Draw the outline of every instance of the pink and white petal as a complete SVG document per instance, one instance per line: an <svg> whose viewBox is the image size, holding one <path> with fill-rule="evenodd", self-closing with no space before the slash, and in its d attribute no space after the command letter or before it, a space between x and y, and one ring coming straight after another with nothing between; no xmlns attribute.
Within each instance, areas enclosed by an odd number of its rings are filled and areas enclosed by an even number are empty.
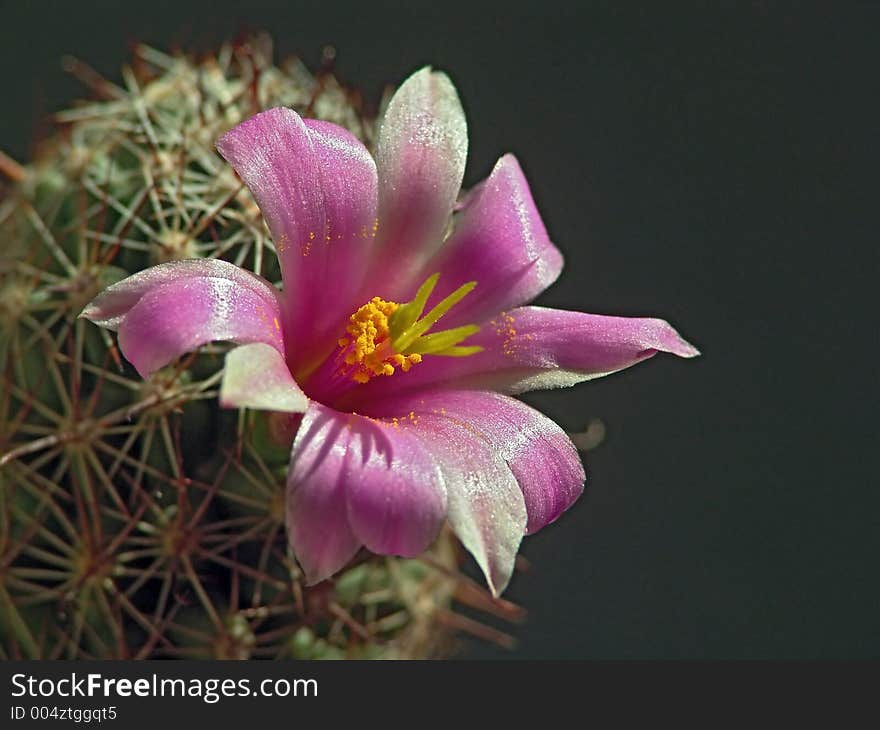
<svg viewBox="0 0 880 730"><path fill-rule="evenodd" d="M345 424L314 403L305 415L294 440L287 480L286 503L286 524L289 543L310 585L325 580L340 570L354 557L362 545L349 526L345 490L346 476L341 465L344 461L347 444Z"/></svg>
<svg viewBox="0 0 880 730"><path fill-rule="evenodd" d="M482 346L484 351L465 357L427 356L407 373L393 378L374 378L349 399L351 407L355 408L405 390L410 392L434 385L475 388L515 394L533 390L566 387L624 369L662 352L688 358L699 356L699 351L681 337L669 323L661 319L606 316L538 307L521 307L504 313L489 321L463 344Z"/></svg>
<svg viewBox="0 0 880 730"><path fill-rule="evenodd" d="M454 219L454 230L434 259L426 265L423 273L427 276L437 272L441 274L429 307L465 283L476 279L477 287L444 318L444 326L452 327L480 321L496 313L530 302L556 280L563 267L563 257L551 241L534 202L526 179L515 157L509 154L499 159L489 177L470 192Z"/></svg>
<svg viewBox="0 0 880 730"><path fill-rule="evenodd" d="M430 453L416 435L397 424L337 411L313 402L306 413L294 444L291 461L291 476L288 482L289 493L322 494L332 488L347 517L347 526L355 541L376 553L410 556L418 555L434 541L445 519L447 506L446 491L442 475ZM291 542L311 582L321 580L330 574L312 571L307 566L314 548L306 526L296 523L291 529ZM315 483L319 481L328 485L323 492Z"/></svg>
<svg viewBox="0 0 880 730"><path fill-rule="evenodd" d="M465 547L474 557L483 572L492 593L497 596L506 588L513 571L516 555L528 521L525 497L513 472L504 459L504 452L488 441L481 422L473 415L479 404L471 402L468 407L459 409L457 405L464 406L468 394L460 394L457 401L445 400L443 393L424 391L407 396L399 395L372 404L371 414L386 420L395 418L401 429L417 436L431 452L442 473L448 497L448 522Z"/></svg>
<svg viewBox="0 0 880 730"><path fill-rule="evenodd" d="M241 343L262 342L284 353L278 303L228 278L210 277L178 278L146 292L123 318L119 328L118 342L123 355L131 362L142 376L146 377L175 358L210 341L227 340Z"/></svg>
<svg viewBox="0 0 880 730"><path fill-rule="evenodd" d="M252 193L272 234L280 263L284 287L285 335L293 336L312 315L312 291L301 262L324 240L326 224L323 190L318 181L322 180L321 161L307 127L297 113L287 108L273 108L255 115L223 135L216 143L218 151L233 167Z"/></svg>
<svg viewBox="0 0 880 730"><path fill-rule="evenodd" d="M371 277L384 297L394 298L403 292L408 293L412 280L424 263L440 246L463 179L468 143L466 119L454 85L446 75L426 67L416 72L405 81L391 99L380 125L376 156L379 175L379 238L383 250L380 264Z"/></svg>
<svg viewBox="0 0 880 730"><path fill-rule="evenodd" d="M304 413L308 407L308 399L291 375L283 355L272 346L259 342L240 346L227 353L219 398L222 408L248 408L293 413Z"/></svg>
<svg viewBox="0 0 880 730"><path fill-rule="evenodd" d="M527 525L527 514L523 494L512 472L502 458L472 429L437 414L420 414L413 427L431 448L440 467L447 487L449 524L464 546L474 557L484 574L492 594L498 596L504 591L513 573L516 555Z"/></svg>
<svg viewBox="0 0 880 730"><path fill-rule="evenodd" d="M104 289L83 311L80 316L88 319L98 325L116 331L129 310L146 294L152 290L175 281L198 277L210 277L226 279L251 290L266 301L268 306L277 308L278 291L266 280L229 262L217 259L191 259L168 262L154 266L130 276Z"/></svg>
<svg viewBox="0 0 880 730"><path fill-rule="evenodd" d="M383 415L395 415L413 412L420 418L425 414L441 415L465 427L487 443L489 447L503 458L515 477L523 494L528 517L526 533L531 534L554 521L582 495L585 475L579 454L567 434L553 421L529 406L511 397L493 392L466 390L424 390L417 394L384 400L376 410Z"/></svg>

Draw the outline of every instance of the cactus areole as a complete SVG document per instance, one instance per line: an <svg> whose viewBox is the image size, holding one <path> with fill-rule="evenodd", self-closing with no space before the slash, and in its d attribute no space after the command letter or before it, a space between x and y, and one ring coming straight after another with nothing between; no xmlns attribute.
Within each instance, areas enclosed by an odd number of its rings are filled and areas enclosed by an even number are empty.
<svg viewBox="0 0 880 730"><path fill-rule="evenodd" d="M283 412L297 423L287 478L286 522L290 544L310 584L326 579L344 567L362 546L377 554L416 556L430 546L446 521L479 564L494 595L506 589L522 537L555 521L581 494L585 477L579 454L564 431L551 420L511 396L525 391L566 386L620 370L665 351L686 358L699 353L660 319L611 317L527 305L560 275L563 257L549 239L517 159L505 154L486 180L460 196L468 142L466 121L456 90L447 76L424 67L403 83L386 108L373 154L347 130L330 122L302 118L290 108L273 108L253 116L221 137L216 147L251 191L272 235L282 274L283 288L219 258L180 260L156 265L107 288L85 308L81 316L117 332L121 351L144 378L181 355L217 339L238 344L226 356L220 398L222 406Z"/></svg>

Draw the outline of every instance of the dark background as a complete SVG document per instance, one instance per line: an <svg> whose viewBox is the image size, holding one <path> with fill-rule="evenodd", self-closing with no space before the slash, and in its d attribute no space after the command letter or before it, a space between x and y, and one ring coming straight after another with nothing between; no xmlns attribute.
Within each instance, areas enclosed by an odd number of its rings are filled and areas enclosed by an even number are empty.
<svg viewBox="0 0 880 730"><path fill-rule="evenodd" d="M471 148L467 184L484 177L499 154L513 150L522 162L553 238L567 256L568 269L540 303L595 312L666 317L705 352L696 362L660 357L626 372L568 390L529 398L570 431L599 416L607 426L606 441L587 457L588 493L558 524L524 542L533 570L515 579L507 596L528 606L531 615L514 654L475 642L468 656L532 658L772 658L880 656L876 399L877 302L868 287L876 280L875 194L880 6L747 3L709 12L697 5L644 9L606 4L436 2L150 2L137 3L0 2L0 149L25 160L42 118L86 91L60 69L60 56L72 53L114 79L132 41L199 50L247 29L272 31L279 55L297 53L315 67L325 43L337 46L336 73L376 103L385 83L396 83L425 62L451 73L468 112Z"/></svg>

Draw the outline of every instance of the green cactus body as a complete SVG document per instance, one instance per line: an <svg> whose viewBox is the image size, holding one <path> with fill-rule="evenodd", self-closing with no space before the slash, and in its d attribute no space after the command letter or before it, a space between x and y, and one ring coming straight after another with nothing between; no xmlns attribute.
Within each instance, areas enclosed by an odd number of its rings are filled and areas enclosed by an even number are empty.
<svg viewBox="0 0 880 730"><path fill-rule="evenodd" d="M199 62L141 47L121 86L91 77L97 98L56 115L61 128L0 199L0 654L4 658L336 658L427 657L448 651L452 630L463 629L505 642L508 637L452 611L453 599L508 618L518 615L513 605L494 600L458 572L458 546L444 533L430 554L414 561L363 555L333 582L306 589L285 538L283 489L291 428L256 412L220 411L216 399L224 346L210 345L144 381L118 355L111 335L77 317L83 306L108 284L158 262L177 258L222 257L274 281L280 278L272 242L252 197L212 147L220 134L256 111L279 104L344 126L370 145L374 126L330 73L313 77L297 60L276 67L265 38L246 45L228 45Z"/></svg>

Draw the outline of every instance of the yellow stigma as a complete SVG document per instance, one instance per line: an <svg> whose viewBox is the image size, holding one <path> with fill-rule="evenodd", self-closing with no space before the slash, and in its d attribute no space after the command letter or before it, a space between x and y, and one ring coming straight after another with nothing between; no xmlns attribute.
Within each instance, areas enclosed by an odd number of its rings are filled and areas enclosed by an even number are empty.
<svg viewBox="0 0 880 730"><path fill-rule="evenodd" d="M477 346L459 346L460 342L478 331L479 326L469 325L427 334L438 320L474 288L476 281L464 284L422 316L427 301L440 276L436 273L424 282L412 301L403 304L374 297L350 316L346 331L348 336L338 339L344 369L357 383L365 383L375 376L391 376L399 369L405 373L414 365L420 363L423 355L466 356L483 350Z"/></svg>

